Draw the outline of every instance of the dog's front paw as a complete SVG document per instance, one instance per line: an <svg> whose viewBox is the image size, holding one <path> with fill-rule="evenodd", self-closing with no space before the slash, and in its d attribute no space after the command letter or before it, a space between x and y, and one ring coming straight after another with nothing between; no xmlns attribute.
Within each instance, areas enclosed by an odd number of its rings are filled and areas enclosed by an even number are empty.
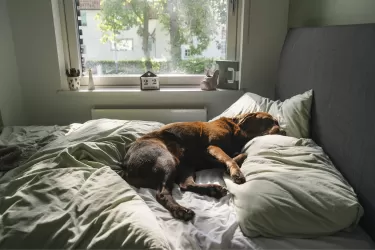
<svg viewBox="0 0 375 250"><path fill-rule="evenodd" d="M244 176L241 171L237 171L231 175L232 180L237 184L242 184L246 182L246 180Z"/></svg>
<svg viewBox="0 0 375 250"><path fill-rule="evenodd" d="M213 184L208 187L208 196L213 197L217 199L219 199L227 195L228 192L227 189L219 185Z"/></svg>
<svg viewBox="0 0 375 250"><path fill-rule="evenodd" d="M173 208L171 212L173 217L180 220L188 221L194 218L195 214L192 210L181 206L177 206Z"/></svg>
<svg viewBox="0 0 375 250"><path fill-rule="evenodd" d="M247 158L247 154L245 153L241 153L243 154L239 154L235 157L233 159L237 164L240 168L241 167L243 163Z"/></svg>

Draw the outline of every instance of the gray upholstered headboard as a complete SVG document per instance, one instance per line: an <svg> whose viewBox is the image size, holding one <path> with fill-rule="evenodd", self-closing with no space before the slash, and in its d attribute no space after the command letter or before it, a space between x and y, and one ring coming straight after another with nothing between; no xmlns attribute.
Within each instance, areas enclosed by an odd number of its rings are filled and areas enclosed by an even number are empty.
<svg viewBox="0 0 375 250"><path fill-rule="evenodd" d="M375 24L365 24L363 25L355 25L309 28L303 28L291 29L287 36L281 56L279 68L279 80L276 87L276 98L283 100L306 90L313 89L314 95L311 124L312 128L312 139L322 147L355 190L365 210L365 214L361 222L362 226L373 239L375 239Z"/></svg>

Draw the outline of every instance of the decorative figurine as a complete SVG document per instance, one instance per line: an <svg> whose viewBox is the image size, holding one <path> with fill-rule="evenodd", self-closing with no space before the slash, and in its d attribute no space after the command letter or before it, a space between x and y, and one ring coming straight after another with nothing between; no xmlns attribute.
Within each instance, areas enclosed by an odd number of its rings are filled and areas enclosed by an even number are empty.
<svg viewBox="0 0 375 250"><path fill-rule="evenodd" d="M209 91L216 90L218 84L219 70L215 70L214 74L212 76L208 70L206 76L202 82L201 83L201 89L204 90Z"/></svg>
<svg viewBox="0 0 375 250"><path fill-rule="evenodd" d="M140 78L141 90L158 90L160 89L159 78L158 76L150 71L145 72Z"/></svg>
<svg viewBox="0 0 375 250"><path fill-rule="evenodd" d="M89 77L88 90L95 90L95 87L93 79L92 72L91 68L87 71L89 71Z"/></svg>

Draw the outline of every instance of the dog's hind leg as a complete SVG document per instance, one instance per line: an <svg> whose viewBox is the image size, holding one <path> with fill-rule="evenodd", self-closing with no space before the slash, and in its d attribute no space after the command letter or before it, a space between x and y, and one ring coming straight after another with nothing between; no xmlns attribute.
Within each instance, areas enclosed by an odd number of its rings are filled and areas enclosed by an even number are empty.
<svg viewBox="0 0 375 250"><path fill-rule="evenodd" d="M174 218L186 221L190 220L194 217L195 213L191 210L180 205L176 202L172 195L173 183L174 185L176 170L172 163L171 165L163 165L163 171L164 179L157 189L156 198L159 203L164 206L167 210L171 212L171 213Z"/></svg>
<svg viewBox="0 0 375 250"><path fill-rule="evenodd" d="M188 191L196 193L201 195L205 195L219 199L224 196L227 195L227 190L223 187L219 185L215 184L199 184L195 183L194 178L194 169L187 166L180 166L179 176L178 183L181 190L182 191Z"/></svg>

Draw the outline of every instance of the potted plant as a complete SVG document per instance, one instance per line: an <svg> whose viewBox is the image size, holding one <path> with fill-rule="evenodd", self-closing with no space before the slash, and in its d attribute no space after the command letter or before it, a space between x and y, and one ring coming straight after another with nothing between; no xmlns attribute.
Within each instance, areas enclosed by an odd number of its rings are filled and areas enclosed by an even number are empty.
<svg viewBox="0 0 375 250"><path fill-rule="evenodd" d="M68 81L68 83L70 90L79 90L80 88L80 70L78 69L72 68L71 67L69 71L67 68L66 73Z"/></svg>

